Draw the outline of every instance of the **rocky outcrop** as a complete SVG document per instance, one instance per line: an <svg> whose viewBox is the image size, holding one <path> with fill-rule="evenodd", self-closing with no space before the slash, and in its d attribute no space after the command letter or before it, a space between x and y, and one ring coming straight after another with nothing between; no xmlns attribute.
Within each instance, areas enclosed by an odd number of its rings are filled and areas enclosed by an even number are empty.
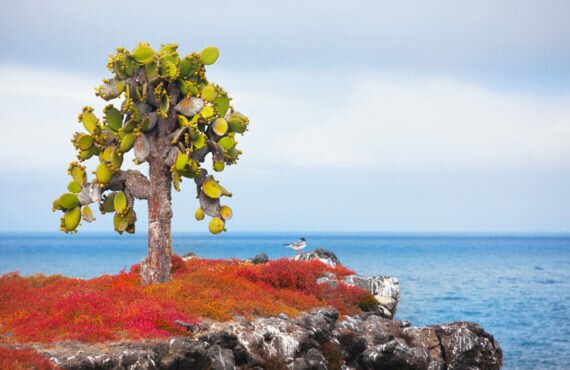
<svg viewBox="0 0 570 370"><path fill-rule="evenodd" d="M340 262L336 255L332 252L325 249L320 248L311 251L298 254L291 258L294 260L301 260L308 261L316 259L332 267L335 267L340 264Z"/></svg>
<svg viewBox="0 0 570 370"><path fill-rule="evenodd" d="M38 348L64 369L265 369L325 370L330 369L406 369L439 370L450 369L500 369L502 362L502 351L493 337L475 324L462 322L424 327L409 327L409 323L388 319L372 314L364 314L339 320L337 312L329 308L320 308L294 319L284 316L248 320L242 319L233 322L212 324L208 330L193 338L187 337L173 338L166 342L109 344L104 347L65 343L51 348Z"/></svg>
<svg viewBox="0 0 570 370"><path fill-rule="evenodd" d="M378 305L375 311L380 315L386 318L394 318L399 300L400 296L400 291L399 282L396 277L384 276L368 276L352 275L344 278L343 282L348 285L357 286L370 292L378 301ZM340 261L333 252L321 248L299 254L293 257L293 260L301 260L308 261L316 259L330 266L334 267L340 265ZM317 283L322 284L327 283L333 285L339 284L336 277L333 273L328 273L318 278Z"/></svg>
<svg viewBox="0 0 570 370"><path fill-rule="evenodd" d="M396 277L384 276L367 276L351 275L344 278L344 283L350 285L357 286L369 291L374 296L378 302L378 309L383 317L389 318L393 318L396 312L397 306L400 296L400 291L399 282Z"/></svg>

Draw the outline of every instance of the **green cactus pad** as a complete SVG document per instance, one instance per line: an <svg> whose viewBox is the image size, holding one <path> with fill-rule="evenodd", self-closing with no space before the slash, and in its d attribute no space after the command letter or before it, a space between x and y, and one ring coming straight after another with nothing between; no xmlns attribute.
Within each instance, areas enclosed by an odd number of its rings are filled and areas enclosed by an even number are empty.
<svg viewBox="0 0 570 370"><path fill-rule="evenodd" d="M64 215L63 220L62 218L64 229L65 227L65 231L70 232L75 230L79 224L81 218L81 214L80 207L75 207L75 208L68 210Z"/></svg>
<svg viewBox="0 0 570 370"><path fill-rule="evenodd" d="M109 183L111 179L113 174L108 165L104 163L100 163L97 168L95 173L97 179L99 183L103 184L107 184Z"/></svg>
<svg viewBox="0 0 570 370"><path fill-rule="evenodd" d="M113 147L113 150L111 154L110 161L110 167L113 172L115 172L119 170L123 162L124 157L121 154L121 152Z"/></svg>
<svg viewBox="0 0 570 370"><path fill-rule="evenodd" d="M185 78L196 77L201 69L203 69L201 60L197 54L193 53L183 58L180 62L180 77Z"/></svg>
<svg viewBox="0 0 570 370"><path fill-rule="evenodd" d="M104 119L106 124L111 130L115 131L119 131L122 125L123 119L123 114L117 109L113 105L109 105L104 108L104 113L105 115Z"/></svg>
<svg viewBox="0 0 570 370"><path fill-rule="evenodd" d="M202 117L207 120L211 118L214 114L212 107L208 106L204 106L201 112L200 112Z"/></svg>
<svg viewBox="0 0 570 370"><path fill-rule="evenodd" d="M173 186L176 191L180 191L180 187L181 179L180 175L178 171L174 171L172 172Z"/></svg>
<svg viewBox="0 0 570 370"><path fill-rule="evenodd" d="M215 87L211 85L208 85L203 88L201 95L202 99L207 102L211 102L215 100L217 95L217 93Z"/></svg>
<svg viewBox="0 0 570 370"><path fill-rule="evenodd" d="M239 151L235 148L236 147L230 149L225 153L226 155L226 157L229 163L235 163L236 160L237 162L238 157L241 152Z"/></svg>
<svg viewBox="0 0 570 370"><path fill-rule="evenodd" d="M79 121L82 122L85 128L90 134L94 134L96 133L98 128L99 122L95 115L92 113L93 109L94 108L89 107L85 107L82 112L79 116Z"/></svg>
<svg viewBox="0 0 570 370"><path fill-rule="evenodd" d="M178 70L176 66L173 62L167 60L165 61L161 61L160 68L160 76L165 79L172 81L176 80L179 74Z"/></svg>
<svg viewBox="0 0 570 370"><path fill-rule="evenodd" d="M130 119L137 123L141 121L142 117L141 111L139 107L135 105L133 105L133 106L130 110L131 116L130 114Z"/></svg>
<svg viewBox="0 0 570 370"><path fill-rule="evenodd" d="M136 127L137 127L137 123L134 120L130 119L132 120L128 120L123 127L122 132L124 138L125 133L126 134L133 132Z"/></svg>
<svg viewBox="0 0 570 370"><path fill-rule="evenodd" d="M179 171L184 171L189 158L188 155L187 155L183 153L179 153L176 160L175 165L176 169Z"/></svg>
<svg viewBox="0 0 570 370"><path fill-rule="evenodd" d="M121 141L120 146L120 148L121 152L125 153L131 150L133 146L136 139L136 135L134 133L130 133L126 135L125 135Z"/></svg>
<svg viewBox="0 0 570 370"><path fill-rule="evenodd" d="M248 118L237 112L234 112L228 116L228 122L230 129L234 132L239 133L243 133L246 131L247 127L249 121Z"/></svg>
<svg viewBox="0 0 570 370"><path fill-rule="evenodd" d="M54 212L58 210L64 210L60 203L59 198L56 198L52 203L52 211Z"/></svg>
<svg viewBox="0 0 570 370"><path fill-rule="evenodd" d="M198 134L192 141L195 148L198 149L203 148L206 143L206 139L202 134Z"/></svg>
<svg viewBox="0 0 570 370"><path fill-rule="evenodd" d="M86 183L87 179L85 168L85 167L80 165L76 162L72 162L69 167L68 169L68 173L72 176L73 180L81 185L83 185Z"/></svg>
<svg viewBox="0 0 570 370"><path fill-rule="evenodd" d="M76 194L68 193L62 195L59 199L59 203L63 208L68 209L68 210L76 207L80 205L79 199L78 198Z"/></svg>
<svg viewBox="0 0 570 370"><path fill-rule="evenodd" d="M168 53L166 54L162 54L160 57L160 64L162 64L166 62L169 62L173 64L177 69L180 63L180 59L177 53Z"/></svg>
<svg viewBox="0 0 570 370"><path fill-rule="evenodd" d="M120 191L119 191L115 193L114 200L114 208L116 212L123 214L127 209L128 201L127 203L127 198L124 192Z"/></svg>
<svg viewBox="0 0 570 370"><path fill-rule="evenodd" d="M176 53L178 46L178 44L174 43L169 43L167 44L161 44L161 48L159 50L158 54L160 55L164 55Z"/></svg>
<svg viewBox="0 0 570 370"><path fill-rule="evenodd" d="M97 155L99 152L98 148L94 146L93 145L90 149L83 151L83 150L79 152L78 157L78 158L80 161L84 161L89 159L95 155Z"/></svg>
<svg viewBox="0 0 570 370"><path fill-rule="evenodd" d="M77 148L84 151L88 150L92 147L94 140L93 136L86 134L80 134L75 138L74 142Z"/></svg>
<svg viewBox="0 0 570 370"><path fill-rule="evenodd" d="M136 62L143 65L150 63L152 61L155 54L154 50L147 44L145 43L139 43L133 50L132 54L135 61Z"/></svg>
<svg viewBox="0 0 570 370"><path fill-rule="evenodd" d="M236 143L233 137L229 136L224 136L218 141L218 145L220 145L226 152L235 147Z"/></svg>
<svg viewBox="0 0 570 370"><path fill-rule="evenodd" d="M213 163L213 170L217 172L221 172L225 169L225 165L224 161L220 160L214 160Z"/></svg>
<svg viewBox="0 0 570 370"><path fill-rule="evenodd" d="M72 193L79 193L82 189L82 185L75 181L73 181L69 183L67 189Z"/></svg>
<svg viewBox="0 0 570 370"><path fill-rule="evenodd" d="M108 213L113 212L115 211L114 206L114 198L116 193L110 193L109 195L105 196L104 197L100 203L100 211L103 213Z"/></svg>
<svg viewBox="0 0 570 370"><path fill-rule="evenodd" d="M159 111L162 117L167 117L169 108L170 108L170 96L169 98L168 94L165 93L160 97Z"/></svg>
<svg viewBox="0 0 570 370"><path fill-rule="evenodd" d="M214 63L215 63L219 56L219 49L213 46L210 46L205 48L200 52L200 59L204 65L210 65Z"/></svg>
<svg viewBox="0 0 570 370"><path fill-rule="evenodd" d="M177 86L181 94L185 96L194 95L198 94L198 90L196 86L193 82L185 80L182 80L178 79L177 82Z"/></svg>
<svg viewBox="0 0 570 370"><path fill-rule="evenodd" d="M220 94L216 100L214 101L214 105L216 112L220 117L224 117L229 109L230 104L230 100L226 93Z"/></svg>
<svg viewBox="0 0 570 370"><path fill-rule="evenodd" d="M159 76L159 72L158 65L155 61L152 61L145 65L145 73L147 77L148 81L152 81L156 80Z"/></svg>

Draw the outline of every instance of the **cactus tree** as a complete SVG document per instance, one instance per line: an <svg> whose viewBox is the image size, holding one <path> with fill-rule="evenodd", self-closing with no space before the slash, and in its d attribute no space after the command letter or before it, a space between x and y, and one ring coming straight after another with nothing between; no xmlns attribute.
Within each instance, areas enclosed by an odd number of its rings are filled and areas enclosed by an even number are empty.
<svg viewBox="0 0 570 370"><path fill-rule="evenodd" d="M164 283L171 279L170 257L172 252L171 231L171 186L179 191L182 178L194 179L199 206L194 215L198 221L210 216L209 231L215 234L224 231L226 222L232 217L232 209L220 203L221 196L231 196L204 167L211 160L213 171L222 172L226 165L235 164L241 152L236 147L236 134L244 134L248 124L248 118L235 111L226 92L218 85L207 81L204 66L213 64L217 60L219 53L216 47L207 47L199 53L193 53L181 58L178 53L176 44L163 44L157 53L147 43L140 43L131 51L119 47L116 54L110 56L107 67L115 75L96 88L96 95L107 101L122 99L119 103L106 105L101 119L97 118L92 107L84 107L77 119L87 131L73 135L72 142L78 152L78 161L69 164L68 173L72 178L67 192L54 201L53 208L64 212L61 222L61 230L67 233L76 232L81 219L88 223L94 219L90 204L97 203L102 214L114 212L114 228L119 234L135 232L136 214L133 207L135 199L148 201L148 255L141 263L142 284ZM139 171L120 169L128 152L134 152L134 164L148 163L148 177ZM89 182L85 166L81 163L93 158L98 161L93 179Z"/></svg>

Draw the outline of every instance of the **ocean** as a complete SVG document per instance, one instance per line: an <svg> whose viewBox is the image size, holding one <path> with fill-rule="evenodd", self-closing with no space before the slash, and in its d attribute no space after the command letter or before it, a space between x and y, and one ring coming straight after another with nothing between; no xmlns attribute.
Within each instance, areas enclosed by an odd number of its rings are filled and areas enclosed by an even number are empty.
<svg viewBox="0 0 570 370"><path fill-rule="evenodd" d="M194 252L200 257L213 258L248 258L265 251L271 258L290 256L295 253L280 244L305 236L309 249L323 247L335 252L343 264L361 274L396 276L400 281L401 295L396 318L409 321L418 326L463 320L476 322L497 338L504 352L504 369L570 369L570 235L503 235L331 233L242 233L230 232L220 236L201 234L173 234L174 251L179 254ZM113 274L138 262L146 253L146 235L124 236L90 233L71 235L48 233L21 234L5 233L0 235L0 273L18 271L24 275L38 272L88 278L104 274Z"/></svg>

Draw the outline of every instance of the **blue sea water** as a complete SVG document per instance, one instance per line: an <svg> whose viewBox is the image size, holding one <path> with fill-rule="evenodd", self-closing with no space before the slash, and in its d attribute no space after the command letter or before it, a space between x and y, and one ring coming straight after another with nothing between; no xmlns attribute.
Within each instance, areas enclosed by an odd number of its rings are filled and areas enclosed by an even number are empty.
<svg viewBox="0 0 570 370"><path fill-rule="evenodd" d="M504 369L570 369L570 235L453 235L304 233L304 235L281 233L228 233L220 237L203 234L174 234L174 251L180 255L191 251L202 257L215 258L247 258L264 251L272 258L290 256L293 252L280 244L305 235L310 248L323 247L334 251L344 264L362 274L382 274L397 276L401 285L401 297L396 318L410 320L414 326L463 320L477 322L496 337L504 350ZM83 277L91 277L107 273L115 273L139 261L146 254L146 239L144 235L132 236L119 236L108 234L80 234L71 236L55 234L0 234L0 274L17 270L26 275L37 272Z"/></svg>

